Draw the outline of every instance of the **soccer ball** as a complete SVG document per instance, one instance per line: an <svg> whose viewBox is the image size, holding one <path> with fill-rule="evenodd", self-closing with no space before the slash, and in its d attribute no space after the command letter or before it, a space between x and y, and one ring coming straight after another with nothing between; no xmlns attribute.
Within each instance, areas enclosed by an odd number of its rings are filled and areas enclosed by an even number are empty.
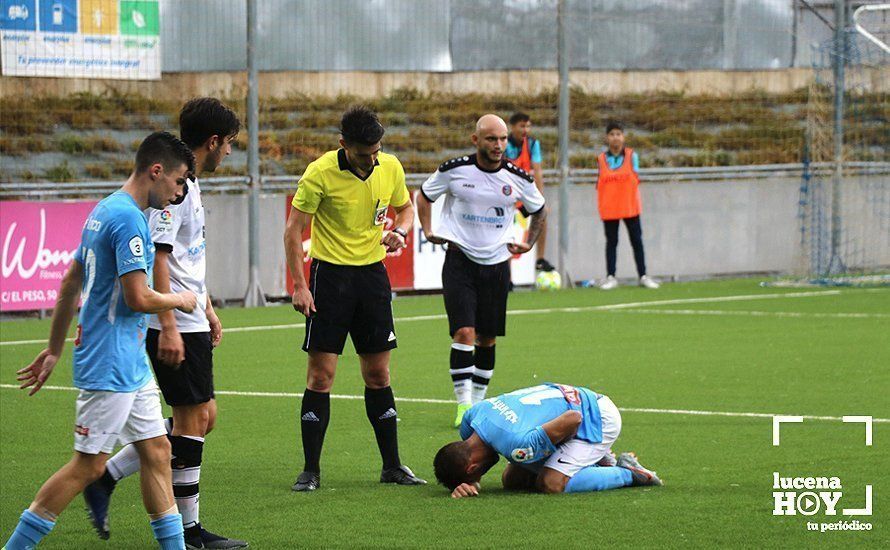
<svg viewBox="0 0 890 550"><path fill-rule="evenodd" d="M557 271L541 271L536 275L535 285L536 289L541 290L550 291L559 289L561 286L561 277Z"/></svg>

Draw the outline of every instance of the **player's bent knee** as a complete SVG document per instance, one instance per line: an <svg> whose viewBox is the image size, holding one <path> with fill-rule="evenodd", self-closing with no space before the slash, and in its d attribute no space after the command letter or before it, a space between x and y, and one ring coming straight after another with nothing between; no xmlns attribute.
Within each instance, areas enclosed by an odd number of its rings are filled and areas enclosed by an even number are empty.
<svg viewBox="0 0 890 550"><path fill-rule="evenodd" d="M461 327L455 331L453 338L455 342L460 343L471 345L474 345L476 340L476 333L474 327Z"/></svg>
<svg viewBox="0 0 890 550"><path fill-rule="evenodd" d="M154 467L165 464L169 464L172 456L171 444L166 436L162 436L142 441L139 449L140 453L140 460L143 465Z"/></svg>
<svg viewBox="0 0 890 550"><path fill-rule="evenodd" d="M104 473L108 455L99 454L95 455L81 454L77 454L73 461L75 468L78 473L86 482L90 483L100 478Z"/></svg>
<svg viewBox="0 0 890 550"><path fill-rule="evenodd" d="M492 336L488 336L479 335L477 338L477 345L481 347L493 347L496 343L496 337Z"/></svg>
<svg viewBox="0 0 890 550"><path fill-rule="evenodd" d="M539 491L545 494L554 494L563 493L569 479L568 477L558 472L546 473L539 476L536 486Z"/></svg>
<svg viewBox="0 0 890 550"><path fill-rule="evenodd" d="M217 408L215 400L211 400L208 404L207 410L208 412L206 427L204 431L205 436L211 432L215 426L217 417Z"/></svg>
<svg viewBox="0 0 890 550"><path fill-rule="evenodd" d="M504 471L502 475L502 484L504 489L510 491L524 491L533 490L535 486L535 477L533 473L518 466L510 465Z"/></svg>
<svg viewBox="0 0 890 550"><path fill-rule="evenodd" d="M309 369L307 376L307 388L313 391L320 392L329 392L333 383L333 375L321 369Z"/></svg>
<svg viewBox="0 0 890 550"><path fill-rule="evenodd" d="M366 386L372 389L379 389L384 388L390 385L390 375L388 367L385 367L377 369L371 371L365 372L363 376Z"/></svg>

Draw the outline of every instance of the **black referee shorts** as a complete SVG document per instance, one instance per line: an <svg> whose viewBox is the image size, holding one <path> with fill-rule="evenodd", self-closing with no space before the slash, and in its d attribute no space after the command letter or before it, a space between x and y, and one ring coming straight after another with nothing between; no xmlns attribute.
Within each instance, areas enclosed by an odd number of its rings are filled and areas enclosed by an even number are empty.
<svg viewBox="0 0 890 550"><path fill-rule="evenodd" d="M448 318L450 335L453 336L458 329L464 327L474 327L478 335L487 336L505 336L507 299L510 289L511 273L509 260L493 265L478 264L469 259L457 246L449 245L443 267L442 277L445 306Z"/></svg>
<svg viewBox="0 0 890 550"><path fill-rule="evenodd" d="M342 354L347 335L351 336L357 354L369 354L387 351L397 347L391 306L392 292L386 269L382 262L364 266L339 265L314 259L310 271L309 286L317 311L307 320L302 350Z"/></svg>
<svg viewBox="0 0 890 550"><path fill-rule="evenodd" d="M157 354L160 331L155 329L149 329L146 338L146 348L156 376L157 382L167 404L171 406L181 406L205 403L214 398L213 367L213 347L210 332L188 333L181 334L184 343L185 359L179 367L173 367L160 361Z"/></svg>

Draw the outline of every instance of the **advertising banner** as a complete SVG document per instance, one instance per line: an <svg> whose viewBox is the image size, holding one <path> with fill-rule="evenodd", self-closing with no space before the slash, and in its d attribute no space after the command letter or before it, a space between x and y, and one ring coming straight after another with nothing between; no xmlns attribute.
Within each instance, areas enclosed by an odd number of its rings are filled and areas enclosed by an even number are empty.
<svg viewBox="0 0 890 550"><path fill-rule="evenodd" d="M0 0L0 53L3 75L125 79L161 79L160 28L160 13L158 0Z"/></svg>
<svg viewBox="0 0 890 550"><path fill-rule="evenodd" d="M97 202L35 202L1 201L0 206L0 235L2 239L2 256L0 260L2 275L0 287L0 311L10 311L48 309L54 307L61 281L80 242L83 223Z"/></svg>

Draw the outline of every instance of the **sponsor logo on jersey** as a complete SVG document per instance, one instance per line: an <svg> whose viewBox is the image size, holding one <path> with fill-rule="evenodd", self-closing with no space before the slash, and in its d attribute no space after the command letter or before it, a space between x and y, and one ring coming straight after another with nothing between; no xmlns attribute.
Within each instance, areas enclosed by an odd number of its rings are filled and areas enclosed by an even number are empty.
<svg viewBox="0 0 890 550"><path fill-rule="evenodd" d="M509 422L512 424L516 424L519 420L518 415L505 403L498 398L493 398L489 400L492 404L492 408L505 418Z"/></svg>
<svg viewBox="0 0 890 550"><path fill-rule="evenodd" d="M87 217L84 228L88 231L99 231L102 225L102 222L91 217Z"/></svg>

